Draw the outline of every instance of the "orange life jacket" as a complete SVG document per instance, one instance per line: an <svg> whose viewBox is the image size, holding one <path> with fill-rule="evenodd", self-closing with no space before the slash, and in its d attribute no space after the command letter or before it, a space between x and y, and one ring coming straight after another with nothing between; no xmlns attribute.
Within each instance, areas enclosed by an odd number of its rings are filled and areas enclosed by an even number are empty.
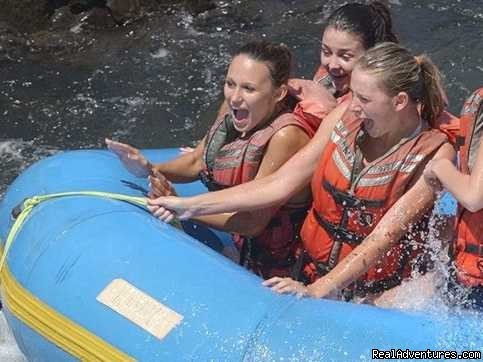
<svg viewBox="0 0 483 362"><path fill-rule="evenodd" d="M309 135L311 137L314 135L323 119L333 109L330 108L323 102L318 101L314 102L309 99L301 99L295 106L293 113L295 117L311 127ZM313 81L322 85L335 97L339 104L347 98L348 93L341 96L336 96L336 92L335 87L329 74L324 67L320 66L313 77Z"/></svg>
<svg viewBox="0 0 483 362"><path fill-rule="evenodd" d="M244 138L240 138L233 125L232 115L228 115L216 122L207 134L205 148L204 159L206 167L200 174L200 178L211 191L233 186L253 180L257 174L267 146L273 135L281 129L290 125L298 126L306 132L309 127L295 118L289 112L280 115L266 126L253 132ZM247 238L238 234L234 234L235 245L241 250L241 263L246 262L253 271L265 278L276 276L286 276L290 275L295 258L295 251L300 247L299 232L309 205L307 204L299 207L290 207L286 206L279 208L264 231L256 237Z"/></svg>
<svg viewBox="0 0 483 362"><path fill-rule="evenodd" d="M301 232L304 247L311 261L305 266L304 271L307 280L311 282L329 271L359 245L375 227L384 215L407 190L420 168L446 140L446 136L437 130L423 128L412 136L402 140L385 154L365 167L362 166L362 154L357 144L365 136L360 120L347 116L337 123L328 144L325 148L312 181L313 205L306 219ZM424 244L416 236L425 226L420 222L412 228L404 238L394 246L358 281L359 287L367 291L377 292L393 287L410 274L413 266L424 250Z"/></svg>
<svg viewBox="0 0 483 362"><path fill-rule="evenodd" d="M458 205L457 234L452 249L453 256L456 267L457 280L462 284L473 287L483 285L483 210L472 213L466 209L461 205ZM459 152L459 165L460 171L466 174L470 174L474 166L480 145L483 138L483 87L473 93L465 103L462 110L460 119L461 125L461 135L463 138L463 142Z"/></svg>
<svg viewBox="0 0 483 362"><path fill-rule="evenodd" d="M460 119L454 115L449 112L445 110L441 114L436 120L434 127L438 129L442 132L445 133L448 138L448 140L452 145L457 146L458 141L458 137L460 133Z"/></svg>
<svg viewBox="0 0 483 362"><path fill-rule="evenodd" d="M351 96L351 90L343 94L338 94L335 87L332 77L324 66L320 65L315 74L313 80L318 83L323 85L335 96L337 101L339 104L343 102Z"/></svg>

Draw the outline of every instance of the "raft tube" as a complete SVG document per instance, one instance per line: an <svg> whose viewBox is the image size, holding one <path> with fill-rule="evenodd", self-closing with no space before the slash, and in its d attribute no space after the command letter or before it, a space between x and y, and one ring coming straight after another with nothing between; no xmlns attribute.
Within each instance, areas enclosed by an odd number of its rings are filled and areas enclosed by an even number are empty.
<svg viewBox="0 0 483 362"><path fill-rule="evenodd" d="M216 251L229 243L227 235L200 227L191 227L192 237L179 229L155 219L141 206L113 199L89 195L59 197L42 202L33 208L7 249L4 243L14 223L12 212L19 218L19 203L33 196L76 191L108 192L140 197L146 194L147 181L133 177L123 167L116 156L107 151L88 150L61 153L34 164L11 184L0 205L0 237L7 252L1 275L1 292L5 315L21 350L29 360L53 362L74 360L103 361L357 361L373 359L373 350L399 352L432 350L481 351L483 344L483 315L471 312L437 315L409 313L342 302L278 295L261 286L261 280ZM156 162L177 156L177 150L145 150L145 155ZM177 186L181 195L191 195L206 191L200 183Z"/></svg>

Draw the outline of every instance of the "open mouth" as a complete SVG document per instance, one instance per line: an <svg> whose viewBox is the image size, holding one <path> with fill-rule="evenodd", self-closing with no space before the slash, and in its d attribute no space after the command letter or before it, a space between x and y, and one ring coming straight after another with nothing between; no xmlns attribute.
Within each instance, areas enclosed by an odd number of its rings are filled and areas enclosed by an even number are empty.
<svg viewBox="0 0 483 362"><path fill-rule="evenodd" d="M235 119L235 120L240 121L246 119L248 116L248 111L245 109L232 109L233 115Z"/></svg>
<svg viewBox="0 0 483 362"><path fill-rule="evenodd" d="M345 78L348 76L345 74L336 74L330 73L330 76L334 79L340 80Z"/></svg>
<svg viewBox="0 0 483 362"><path fill-rule="evenodd" d="M371 131L374 125L374 121L372 119L368 118L363 118L362 120L364 129L367 131Z"/></svg>

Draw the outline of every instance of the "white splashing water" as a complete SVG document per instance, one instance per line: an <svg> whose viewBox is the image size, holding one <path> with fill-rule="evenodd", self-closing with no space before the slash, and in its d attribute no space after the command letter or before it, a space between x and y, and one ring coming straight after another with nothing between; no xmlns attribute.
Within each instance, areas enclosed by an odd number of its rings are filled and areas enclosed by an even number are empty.
<svg viewBox="0 0 483 362"><path fill-rule="evenodd" d="M165 48L159 48L159 49L151 53L151 57L155 59L164 58L168 56L169 55L169 51Z"/></svg>
<svg viewBox="0 0 483 362"><path fill-rule="evenodd" d="M0 312L0 361L17 362L23 362L27 360L18 348L16 343L10 330L6 322L3 312Z"/></svg>
<svg viewBox="0 0 483 362"><path fill-rule="evenodd" d="M0 198L2 197L5 190L6 185L10 184L14 177L19 174L28 166L41 159L59 152L59 150L53 147L46 145L40 145L35 141L26 141L19 139L7 139L5 140L0 140L0 162L3 166L2 177L0 184ZM6 177L8 179L2 179Z"/></svg>
<svg viewBox="0 0 483 362"><path fill-rule="evenodd" d="M44 157L57 153L59 150L53 147L44 145L38 145L33 141L26 141L18 139L0 140L0 156L7 158L8 161L16 162L22 165L26 165L38 160ZM31 154L31 158L27 159L26 160L25 153Z"/></svg>
<svg viewBox="0 0 483 362"><path fill-rule="evenodd" d="M392 289L385 293L383 297L376 301L376 305L380 307L397 309L409 311L418 311L436 315L447 314L455 312L454 307L451 307L445 302L448 298L447 294L446 284L450 277L450 262L448 254L448 248L452 235L443 236L454 226L454 220L443 210L454 210L453 199L444 196L444 193L440 193L436 202L436 206L429 220L429 234L426 242L429 253L429 262L433 264L433 270L421 276L416 272L412 275L412 279L404 282L399 286ZM463 290L452 291L458 299L465 299Z"/></svg>

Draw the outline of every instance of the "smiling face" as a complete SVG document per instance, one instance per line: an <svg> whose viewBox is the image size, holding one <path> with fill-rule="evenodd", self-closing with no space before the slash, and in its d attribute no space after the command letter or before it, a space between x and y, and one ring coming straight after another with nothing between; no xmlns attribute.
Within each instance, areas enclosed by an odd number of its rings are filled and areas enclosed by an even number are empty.
<svg viewBox="0 0 483 362"><path fill-rule="evenodd" d="M272 80L269 69L266 63L255 60L244 54L239 54L233 58L228 70L225 81L224 90L225 99L232 113L235 127L242 134L250 131L269 118L275 111L277 103L285 97L286 93L286 86L275 87Z"/></svg>
<svg viewBox="0 0 483 362"><path fill-rule="evenodd" d="M337 91L344 93L349 89L350 79L352 71L357 60L365 53L365 49L361 40L358 36L350 32L338 30L333 27L329 27L324 31L322 39L321 62L331 76L334 82Z"/></svg>
<svg viewBox="0 0 483 362"><path fill-rule="evenodd" d="M363 70L356 66L352 73L351 80L351 88L353 93L352 102L349 109L359 118L362 119L365 130L372 138L380 138L387 135L396 133L401 126L398 122L397 111L399 108L396 97L390 96L382 87L378 76Z"/></svg>

